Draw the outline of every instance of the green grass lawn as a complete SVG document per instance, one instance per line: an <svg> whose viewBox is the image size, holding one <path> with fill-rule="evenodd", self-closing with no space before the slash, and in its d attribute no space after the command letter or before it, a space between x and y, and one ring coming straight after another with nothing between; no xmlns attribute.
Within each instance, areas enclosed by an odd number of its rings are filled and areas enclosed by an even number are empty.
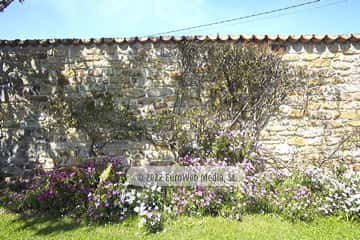
<svg viewBox="0 0 360 240"><path fill-rule="evenodd" d="M293 224L283 220L279 217L258 215L245 216L241 222L233 221L221 218L214 218L210 217L198 218L183 217L173 221L169 220L161 233L146 235L137 227L138 219L130 219L120 224L115 224L99 226L90 226L83 223L78 224L69 219L53 219L44 217L32 218L29 217L25 218L14 214L6 213L0 209L0 240L41 239L65 239L69 240L74 239L78 240L93 239L165 239L232 239L310 239L314 239L318 240L323 239L360 239L360 224L341 221L334 218L320 218L310 224L301 223Z"/></svg>

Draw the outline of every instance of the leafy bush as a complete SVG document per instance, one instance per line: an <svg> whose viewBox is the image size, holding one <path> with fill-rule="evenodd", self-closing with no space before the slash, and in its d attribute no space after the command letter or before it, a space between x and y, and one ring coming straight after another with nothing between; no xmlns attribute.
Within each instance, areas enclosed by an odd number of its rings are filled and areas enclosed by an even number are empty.
<svg viewBox="0 0 360 240"><path fill-rule="evenodd" d="M100 184L95 190L94 192L89 192L88 197L89 205L86 213L89 220L101 223L102 222L115 222L120 221L132 214L133 214L133 210L136 204L136 192L134 189L130 190L124 184L118 183L106 182Z"/></svg>
<svg viewBox="0 0 360 240"><path fill-rule="evenodd" d="M17 212L30 209L46 212L49 212L54 215L72 214L73 215L82 215L88 206L87 198L89 193L96 189L99 183L100 176L108 161L114 165L110 179L114 181L119 181L124 174L124 161L116 158L110 158L102 162L97 162L85 161L81 166L67 167L59 167L47 172L41 170L35 171L29 179L16 184L15 191L11 191L5 196L8 207L12 210Z"/></svg>
<svg viewBox="0 0 360 240"><path fill-rule="evenodd" d="M244 184L240 187L173 187L162 188L155 186L143 187L143 188L127 185L124 173L127 167L121 159L115 158L110 158L101 163L87 162L77 167L62 167L49 172L38 171L34 174L31 182L26 181L8 190L6 196L2 198L2 205L14 211L19 212L28 210L41 213L50 213L54 215L66 215L98 223L117 222L131 216L137 215L141 218L139 224L147 232L155 232L162 229L163 223L167 216L174 217L181 215L200 216L221 216L233 219L240 220L242 214L261 213L271 213L280 215L292 221L312 221L316 216L333 215L349 220L360 220L360 177L348 171L327 171L316 168L306 168L290 171L285 169L271 170L256 172L252 162L248 161L237 165L245 170ZM182 160L188 165L198 165L201 159L188 157Z"/></svg>
<svg viewBox="0 0 360 240"><path fill-rule="evenodd" d="M305 74L303 70L292 67L283 62L280 56L273 52L266 46L260 46L241 44L188 41L179 44L179 72L175 79L177 83L176 91L176 99L173 109L154 115L155 125L153 132L154 140L161 144L166 145L181 157L189 155L206 159L213 158L219 161L226 161L232 163L241 162L247 158L254 146L256 137L258 132L282 102L289 90L302 87L302 78Z"/></svg>
<svg viewBox="0 0 360 240"><path fill-rule="evenodd" d="M276 170L263 172L252 177L250 184L245 185L244 192L245 199L251 198L254 201L246 202L247 208L256 209L262 208L263 212L273 212L279 214L292 221L312 221L316 216L323 215L336 215L348 219L359 219L360 208L359 207L360 179L359 175L348 170L339 175L338 169L331 171L326 171L322 169L311 167L307 167L302 169L290 171L284 170Z"/></svg>
<svg viewBox="0 0 360 240"><path fill-rule="evenodd" d="M134 210L140 217L139 226L144 228L146 232L150 233L154 233L160 231L163 227L164 217L162 213L165 201L163 193L160 187L154 185L150 188L145 188L140 191L137 195L138 199L137 201L137 205Z"/></svg>
<svg viewBox="0 0 360 240"><path fill-rule="evenodd" d="M89 95L76 98L70 97L66 97L62 91L52 96L49 100L49 102L43 110L49 117L50 121L45 125L47 130L58 134L65 129L69 129L74 128L81 133L86 135L89 142L88 157L104 155L103 150L106 145L116 140L127 139L138 139L144 132L142 124L133 113L132 115L127 106L119 104L116 100L114 94L107 91L99 91L92 91Z"/></svg>
<svg viewBox="0 0 360 240"><path fill-rule="evenodd" d="M197 187L180 187L175 189L172 193L172 198L171 205L173 208L173 213L177 215L180 214L185 214L193 216L199 216L210 215L214 216L218 215L223 203L223 196L219 188L207 188L199 186Z"/></svg>

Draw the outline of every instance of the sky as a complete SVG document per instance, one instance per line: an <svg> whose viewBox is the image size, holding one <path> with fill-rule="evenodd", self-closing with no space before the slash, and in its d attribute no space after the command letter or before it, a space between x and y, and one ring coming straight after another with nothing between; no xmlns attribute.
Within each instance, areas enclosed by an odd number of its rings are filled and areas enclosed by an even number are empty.
<svg viewBox="0 0 360 240"><path fill-rule="evenodd" d="M281 8L311 0L25 0L24 4L15 2L0 13L0 39L33 39L56 38L87 38L147 36L176 29L244 16L264 11ZM209 27L174 33L170 35L238 34L280 34L284 35L295 34L343 34L360 32L360 0L322 0L314 4L282 12Z"/></svg>

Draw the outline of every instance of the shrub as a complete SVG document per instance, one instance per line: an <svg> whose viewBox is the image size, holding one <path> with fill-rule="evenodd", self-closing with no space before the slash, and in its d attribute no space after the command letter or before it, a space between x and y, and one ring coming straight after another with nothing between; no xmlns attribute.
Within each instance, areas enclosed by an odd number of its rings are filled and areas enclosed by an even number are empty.
<svg viewBox="0 0 360 240"><path fill-rule="evenodd" d="M150 233L154 233L162 230L163 228L163 218L160 212L158 211L151 211L147 212L145 211L143 212L139 212L139 214L141 217L139 224L139 226L144 228L146 232Z"/></svg>
<svg viewBox="0 0 360 240"><path fill-rule="evenodd" d="M44 212L49 212L53 215L61 215L65 214L78 215L82 215L88 206L87 198L89 193L98 187L100 176L108 162L112 163L114 167L109 178L114 181L119 181L124 175L124 164L123 160L115 158L110 158L102 162L95 162L87 161L79 166L69 167L58 167L50 171L35 171L29 179L22 181L14 191L9 191L6 197L7 206L12 210L17 212L29 209Z"/></svg>
<svg viewBox="0 0 360 240"><path fill-rule="evenodd" d="M261 213L268 213L277 214L292 221L312 221L316 216L325 215L334 215L349 220L360 220L360 177L353 173L336 169L332 172L316 168L305 168L290 171L286 169L270 170L259 172L255 171L256 161L247 161L236 166L243 168L246 174L243 185L239 187L173 187L161 188L156 186L138 187L127 185L124 173L127 167L122 159L110 158L100 163L88 162L76 167L60 167L48 172L35 172L31 182L25 181L16 187L8 190L6 196L1 198L3 205L13 211L20 212L28 210L41 213L50 213L54 215L66 215L78 218L80 217L92 222L100 223L117 222L131 216L138 215L140 219L139 225L147 232L151 233L161 230L166 217L175 217L180 215L201 216L221 216L233 219L240 220L242 214ZM197 165L205 162L199 158L185 157L181 159L185 165ZM226 164L226 162L213 162L209 160L206 164Z"/></svg>
<svg viewBox="0 0 360 240"><path fill-rule="evenodd" d="M266 122L270 114L274 113L282 102L289 91L303 86L301 79L305 76L304 70L295 68L283 62L280 56L273 52L266 46L257 46L249 44L219 43L208 42L186 41L178 45L179 73L175 78L177 84L175 93L176 97L173 109L154 115L155 125L153 132L154 140L161 144L166 145L181 157L189 155L206 159L213 158L219 161L225 161L233 163L240 162L247 158L253 148L257 134Z"/></svg>
<svg viewBox="0 0 360 240"><path fill-rule="evenodd" d="M43 110L49 117L50 121L45 125L47 131L51 131L56 134L64 134L64 129L76 128L79 133L85 134L89 142L88 155L90 157L104 155L103 150L106 145L116 140L127 139L138 139L144 132L142 124L129 110L127 106L119 104L115 99L115 95L107 91L93 90L89 95L76 98L70 97L66 97L62 90L50 97L49 102ZM104 87L100 85L99 88Z"/></svg>
<svg viewBox="0 0 360 240"><path fill-rule="evenodd" d="M129 190L125 184L106 182L99 185L97 189L96 188L94 192L90 192L88 195L89 206L86 213L88 220L100 223L103 222L115 222L120 221L124 219L129 215L133 214L133 210L136 204L136 191L133 189Z"/></svg>
<svg viewBox="0 0 360 240"><path fill-rule="evenodd" d="M174 208L174 212L177 214L185 214L195 216L199 216L210 215L214 216L218 215L223 203L223 194L219 188L207 188L199 186L197 187L180 187L173 191L171 204Z"/></svg>

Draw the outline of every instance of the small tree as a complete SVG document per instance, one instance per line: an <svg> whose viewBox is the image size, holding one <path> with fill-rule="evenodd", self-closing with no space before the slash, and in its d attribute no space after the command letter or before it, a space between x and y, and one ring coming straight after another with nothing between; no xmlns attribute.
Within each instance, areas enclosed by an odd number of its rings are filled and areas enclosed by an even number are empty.
<svg viewBox="0 0 360 240"><path fill-rule="evenodd" d="M242 161L252 148L258 134L269 118L277 109L287 95L289 90L301 86L303 71L290 66L284 63L279 55L273 52L266 46L259 46L248 44L223 43L188 41L179 44L179 65L181 70L175 78L177 82L176 100L173 111L164 112L160 117L156 116L157 124L155 130L157 140L168 145L176 154L183 155L191 154L206 158L214 158L219 160Z"/></svg>
<svg viewBox="0 0 360 240"><path fill-rule="evenodd" d="M117 104L114 99L114 95L108 92L100 92L93 91L91 94L84 97L67 98L63 95L59 94L50 99L46 111L52 120L49 125L49 129L57 131L64 129L74 128L82 133L86 135L89 146L88 152L89 156L98 156L103 154L103 149L107 144L117 140L126 139L131 139L140 138L143 132L143 128L137 118L129 112L128 108L123 105Z"/></svg>

